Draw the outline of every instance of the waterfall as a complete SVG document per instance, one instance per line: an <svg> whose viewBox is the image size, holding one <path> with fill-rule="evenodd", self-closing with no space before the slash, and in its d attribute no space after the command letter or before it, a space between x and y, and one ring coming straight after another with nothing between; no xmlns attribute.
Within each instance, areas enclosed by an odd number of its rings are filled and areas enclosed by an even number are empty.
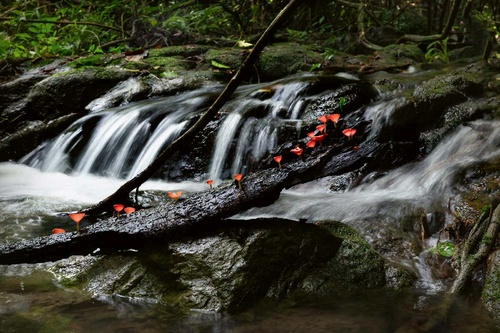
<svg viewBox="0 0 500 333"><path fill-rule="evenodd" d="M162 149L178 136L187 123L188 119L205 108L210 96L219 88L209 87L173 96L148 100L134 103L93 113L79 119L58 137L23 158L20 162L47 172L63 172L78 175L92 174L115 178L131 178L141 171L150 164Z"/></svg>
<svg viewBox="0 0 500 333"><path fill-rule="evenodd" d="M130 179L146 168L164 148L179 136L188 125L189 119L203 112L214 96L220 90L220 86L206 87L172 96L152 99L103 110L101 106L110 104L110 100L116 99L117 92L113 91L108 96L102 97L88 106L94 112L78 120L59 136L23 158L20 162L47 172L61 172L76 175L90 174L114 178ZM296 122L312 97L305 94L310 82L298 77L294 79L281 80L265 85L261 84L244 86L237 90L235 98L227 103L221 113L223 120L217 132L213 146L205 148L212 151L212 157L206 173L217 182L236 173L249 172L257 162L279 144L278 135L282 126L288 126L287 122Z"/></svg>
<svg viewBox="0 0 500 333"><path fill-rule="evenodd" d="M244 100L238 103L231 104L232 111L226 118L220 128L212 154L212 159L208 173L210 178L219 183L221 179L228 178L233 174L249 172L254 164L279 144L279 129L288 122L297 120L308 104L307 102L312 96L305 96L305 92L310 83L306 82L292 82L286 84L276 83L272 88L264 88L272 91L272 96L264 100L259 100L259 94L262 90L258 89L252 93Z"/></svg>

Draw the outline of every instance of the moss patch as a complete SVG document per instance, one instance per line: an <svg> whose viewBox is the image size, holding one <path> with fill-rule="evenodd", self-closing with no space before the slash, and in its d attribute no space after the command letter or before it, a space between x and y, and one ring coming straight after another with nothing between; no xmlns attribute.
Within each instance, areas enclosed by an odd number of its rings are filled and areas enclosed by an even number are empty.
<svg viewBox="0 0 500 333"><path fill-rule="evenodd" d="M243 62L247 55L247 51L237 48L226 48L224 49L212 49L207 52L205 56L205 60L207 64L211 66L213 60L214 61L220 64L225 65L233 69L237 69Z"/></svg>
<svg viewBox="0 0 500 333"><path fill-rule="evenodd" d="M168 57L175 56L188 57L203 54L208 51L209 47L202 45L184 45L180 46L171 46L158 49L153 49L149 50L149 57Z"/></svg>
<svg viewBox="0 0 500 333"><path fill-rule="evenodd" d="M335 221L322 221L317 224L334 236L343 239L342 244L337 252L327 265L319 269L302 282L302 288L309 293L315 293L320 295L343 296L351 294L355 291L385 287L385 261L364 239L358 232L346 225Z"/></svg>
<svg viewBox="0 0 500 333"><path fill-rule="evenodd" d="M260 79L261 81L274 80L284 77L288 75L297 73L299 71L308 71L313 64L322 62L322 58L318 53L313 51L310 47L304 46L294 43L283 43L279 44L267 46L261 54L257 62L256 66L259 72Z"/></svg>
<svg viewBox="0 0 500 333"><path fill-rule="evenodd" d="M92 67L96 67L101 66L105 63L106 59L107 61L106 56L102 55L89 55L91 56L77 58L77 59L73 61L68 63L68 66L72 68Z"/></svg>

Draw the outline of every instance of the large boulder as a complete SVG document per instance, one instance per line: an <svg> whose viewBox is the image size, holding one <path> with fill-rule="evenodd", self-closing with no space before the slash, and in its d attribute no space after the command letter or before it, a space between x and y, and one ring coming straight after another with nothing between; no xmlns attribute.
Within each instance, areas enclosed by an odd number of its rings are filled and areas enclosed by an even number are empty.
<svg viewBox="0 0 500 333"><path fill-rule="evenodd" d="M449 107L465 102L470 98L481 92L482 86L482 78L466 73L453 73L438 76L425 82L414 90L410 96L401 99L397 102L393 112L383 119L375 126L380 126L379 132L379 139L384 140L407 141L418 141L419 137L422 132L438 128L442 126L445 121L444 117L447 113Z"/></svg>
<svg viewBox="0 0 500 333"><path fill-rule="evenodd" d="M235 312L247 308L262 299L282 299L296 294L331 297L376 288L400 288L413 284L414 276L406 270L385 260L375 251L352 229L337 222L325 221L317 225L281 220L257 220L253 221L229 221L223 228L168 244L142 250L138 253L132 252L100 257L75 257L73 261L63 260L50 269L57 277L59 282L68 287L82 288L94 294L119 294L123 296L155 300L187 310L194 308L206 310Z"/></svg>

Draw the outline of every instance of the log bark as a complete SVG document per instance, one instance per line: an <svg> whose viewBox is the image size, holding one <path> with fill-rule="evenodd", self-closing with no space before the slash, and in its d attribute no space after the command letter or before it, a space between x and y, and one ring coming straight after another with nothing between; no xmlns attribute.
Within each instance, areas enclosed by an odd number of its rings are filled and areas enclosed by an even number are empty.
<svg viewBox="0 0 500 333"><path fill-rule="evenodd" d="M94 206L83 211L88 214L97 214L102 212L111 210L112 205L117 202L122 202L127 198L130 192L139 187L156 173L166 161L170 157L185 146L185 143L191 140L215 117L237 88L251 72L254 64L262 51L280 26L294 11L304 0L291 0L276 17L259 39L248 56L239 69L216 100L206 112L199 118L197 122L159 154L157 158L144 170L136 176L122 185L118 190Z"/></svg>
<svg viewBox="0 0 500 333"><path fill-rule="evenodd" d="M283 189L324 176L340 174L360 168L388 146L373 142L362 143L357 150L352 149L352 143L347 141L341 144L318 148L302 159L290 153L283 155L282 166L279 170L275 164L270 163L262 169L241 179L242 190L233 182L227 182L213 189L200 192L174 202L168 203L152 209L142 210L120 218L114 217L102 220L82 230L80 234L76 232L46 236L0 246L0 264L31 263L53 261L74 255L101 254L130 249L138 249L155 242L170 242L209 228L214 223L250 208L269 205L276 201Z"/></svg>

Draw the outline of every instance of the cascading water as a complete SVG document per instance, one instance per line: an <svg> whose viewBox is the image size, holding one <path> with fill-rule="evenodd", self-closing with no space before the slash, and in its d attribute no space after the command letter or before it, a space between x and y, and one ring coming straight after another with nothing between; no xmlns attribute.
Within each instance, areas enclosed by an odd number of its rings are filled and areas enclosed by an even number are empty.
<svg viewBox="0 0 500 333"><path fill-rule="evenodd" d="M130 179L139 173L153 161L163 148L179 136L191 118L205 109L211 96L221 88L209 87L173 96L140 102L93 113L78 120L57 138L41 147L22 159L20 162L47 172L59 172L75 174L92 174L115 178ZM299 79L298 82L283 83L279 81L271 83L273 91L263 85L255 85L238 89L239 98L228 103L224 110L227 116L220 127L213 149L211 165L207 171L210 178L217 180L230 177L230 173L239 173L260 159L277 145L279 128L285 123L296 120L304 109L310 96L304 96L304 92L310 83ZM99 104L107 103L102 97ZM262 99L262 94L271 94Z"/></svg>
<svg viewBox="0 0 500 333"><path fill-rule="evenodd" d="M141 171L154 160L160 150L177 137L187 123L188 119L205 107L210 97L214 92L214 88L206 88L176 96L139 102L91 114L82 118L69 127L66 131L49 144L22 159L21 163L40 168L44 171L52 172L56 171L75 174L93 174L116 178L131 178ZM70 156L77 156L72 164Z"/></svg>
<svg viewBox="0 0 500 333"><path fill-rule="evenodd" d="M475 121L466 126L462 126L449 136L428 156L420 162L399 168L377 178L370 174L365 179L360 185L344 192L332 192L322 180L300 185L288 190L285 190L279 200L272 206L252 209L238 216L246 218L260 216L276 216L293 219L306 218L310 221L325 219L329 218L348 223L355 223L360 219L378 215L398 217L415 209L433 210L433 205L447 201L453 194L454 181L459 172L478 164L500 160L500 121Z"/></svg>
<svg viewBox="0 0 500 333"><path fill-rule="evenodd" d="M111 193L124 181L117 178L130 178L149 164L163 147L176 138L192 117L204 110L220 87L210 87L174 96L135 103L89 114L76 122L57 138L41 147L23 159L26 164L0 163L0 237L2 242L11 242L30 237L49 234L51 229L64 221L55 212L74 210L97 202ZM274 216L295 219L304 218L311 222L323 219L335 219L355 227L375 246L379 238L383 238L385 230L402 227L397 223L406 217L424 213L430 221L433 211L442 209L449 197L454 195L454 186L461 171L478 164L498 165L500 157L500 121L475 121L458 128L445 139L423 160L383 174L370 174L355 187L340 191L330 190L341 177L330 177L311 182L283 191L277 202L268 207L250 209L234 217L245 219L263 216ZM260 159L279 143L279 131L285 126L294 127L300 124L300 115L314 96L306 96L307 82L276 82L271 93L266 85L255 85L238 90L238 96L222 111L223 116L212 152L212 159L206 171L213 180L223 179L232 174L251 169L252 161ZM367 108L363 117L373 120L371 138L376 138L379 125L384 123L398 102L398 95L373 102ZM207 189L204 182L184 182L172 184L165 181L144 183L140 188L165 191L182 189L193 192ZM410 258L420 274L423 287L430 290L436 282L422 258Z"/></svg>
<svg viewBox="0 0 500 333"><path fill-rule="evenodd" d="M212 159L208 175L219 183L221 179L229 177L233 174L247 172L249 168L279 144L278 135L279 130L285 123L298 122L298 118L307 105L307 101L312 96L305 96L304 92L308 86L308 82L295 82L287 84L276 84L272 97L263 101L257 98L262 89L250 94L249 98L230 107L235 108L222 124L216 139L216 143L212 155Z"/></svg>

